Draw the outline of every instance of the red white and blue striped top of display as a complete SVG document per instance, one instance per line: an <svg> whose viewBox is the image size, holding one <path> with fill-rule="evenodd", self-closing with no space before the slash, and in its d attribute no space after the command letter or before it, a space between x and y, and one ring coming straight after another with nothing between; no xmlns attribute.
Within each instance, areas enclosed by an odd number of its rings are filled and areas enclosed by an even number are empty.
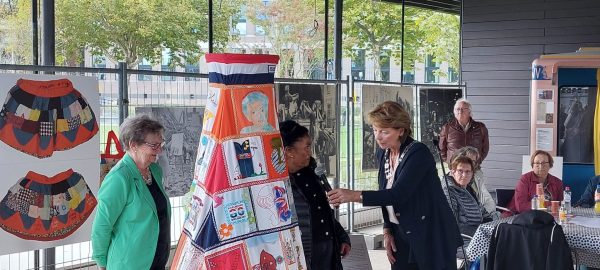
<svg viewBox="0 0 600 270"><path fill-rule="evenodd" d="M276 66L279 60L279 56L275 55L267 55L231 54L206 54L206 61L208 65L209 75L209 83L223 84L228 85L253 84L273 84Z"/></svg>

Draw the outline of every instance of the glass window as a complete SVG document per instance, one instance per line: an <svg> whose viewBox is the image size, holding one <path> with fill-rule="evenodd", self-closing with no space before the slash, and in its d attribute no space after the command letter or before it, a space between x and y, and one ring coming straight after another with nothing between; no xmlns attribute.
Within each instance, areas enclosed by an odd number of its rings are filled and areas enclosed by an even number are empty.
<svg viewBox="0 0 600 270"><path fill-rule="evenodd" d="M457 83L459 78L459 74L454 68L450 67L448 69L448 83Z"/></svg>
<svg viewBox="0 0 600 270"><path fill-rule="evenodd" d="M241 36L245 36L247 33L247 7L244 5L240 8L238 21L235 27L235 33Z"/></svg>
<svg viewBox="0 0 600 270"><path fill-rule="evenodd" d="M162 51L161 64L161 71L175 71L175 68L171 66L171 56L169 50L164 50ZM176 77L172 76L161 76L161 80L164 81L174 81Z"/></svg>
<svg viewBox="0 0 600 270"><path fill-rule="evenodd" d="M390 61L389 50L384 50L380 57L380 69L381 81L385 81L386 82L390 81Z"/></svg>
<svg viewBox="0 0 600 270"><path fill-rule="evenodd" d="M138 70L152 70L152 66L150 62L146 59L143 59L138 65ZM152 76L150 75L138 74L137 78L139 82L140 81L150 81L152 80Z"/></svg>
<svg viewBox="0 0 600 270"><path fill-rule="evenodd" d="M199 64L197 63L193 64L186 64L185 67L185 72L188 73L199 73ZM198 77L185 77L185 81L193 81L200 80L200 78Z"/></svg>
<svg viewBox="0 0 600 270"><path fill-rule="evenodd" d="M365 50L363 49L356 49L355 52L351 62L351 71L352 77L356 80L364 80L365 78Z"/></svg>
<svg viewBox="0 0 600 270"><path fill-rule="evenodd" d="M107 66L106 56L99 56L93 55L92 58L92 66L96 68L106 68ZM106 78L106 74L104 73L98 73L97 76L98 80L105 80Z"/></svg>
<svg viewBox="0 0 600 270"><path fill-rule="evenodd" d="M439 75L437 75L437 70L439 70L439 63L438 63L434 61L434 57L431 55L427 55L426 59L425 68L425 83L439 83Z"/></svg>

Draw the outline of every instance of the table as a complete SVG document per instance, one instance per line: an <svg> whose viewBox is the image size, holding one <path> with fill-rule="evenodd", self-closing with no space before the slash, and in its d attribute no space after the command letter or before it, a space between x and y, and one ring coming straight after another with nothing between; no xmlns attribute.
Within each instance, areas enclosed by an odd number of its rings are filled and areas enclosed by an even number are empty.
<svg viewBox="0 0 600 270"><path fill-rule="evenodd" d="M562 225L567 241L572 251L573 259L574 263L591 267L600 268L600 229L585 227L573 224ZM480 225L475 233L466 250L468 260L473 261L477 258L483 255L487 255L488 247L494 228L500 223L512 223L514 216L494 221ZM595 217L595 214L592 208L573 208L573 216Z"/></svg>

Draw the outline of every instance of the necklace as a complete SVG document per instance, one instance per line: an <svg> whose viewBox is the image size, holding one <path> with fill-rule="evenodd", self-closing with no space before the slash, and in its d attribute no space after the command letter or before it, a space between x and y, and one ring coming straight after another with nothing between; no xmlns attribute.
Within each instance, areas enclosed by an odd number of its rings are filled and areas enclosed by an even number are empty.
<svg viewBox="0 0 600 270"><path fill-rule="evenodd" d="M149 168L146 168L145 173L141 173L142 177L142 178L147 185L151 185L152 183L152 176L150 171Z"/></svg>

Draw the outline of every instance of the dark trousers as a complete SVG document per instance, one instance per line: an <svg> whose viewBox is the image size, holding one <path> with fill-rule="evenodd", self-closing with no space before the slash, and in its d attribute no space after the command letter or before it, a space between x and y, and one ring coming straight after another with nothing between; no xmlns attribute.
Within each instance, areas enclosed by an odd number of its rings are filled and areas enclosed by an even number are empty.
<svg viewBox="0 0 600 270"><path fill-rule="evenodd" d="M333 241L324 241L320 242L313 243L312 248L312 258L310 263L311 267L310 270L329 269L334 269L333 256L339 256L339 254L334 254L335 250L333 243Z"/></svg>
<svg viewBox="0 0 600 270"><path fill-rule="evenodd" d="M392 228L396 250L393 254L396 262L390 266L392 270L419 270L418 266L412 255L408 239L404 231L400 225L394 224Z"/></svg>

